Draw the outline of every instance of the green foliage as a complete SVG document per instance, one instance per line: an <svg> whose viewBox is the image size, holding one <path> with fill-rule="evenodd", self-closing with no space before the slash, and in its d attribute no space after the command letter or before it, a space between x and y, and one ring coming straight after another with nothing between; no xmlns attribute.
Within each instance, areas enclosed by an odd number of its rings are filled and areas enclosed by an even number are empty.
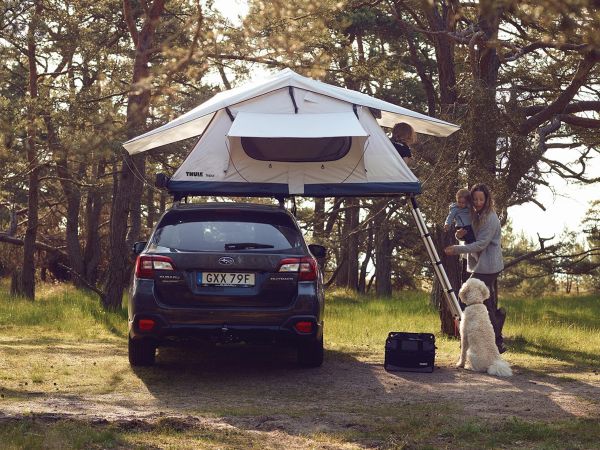
<svg viewBox="0 0 600 450"><path fill-rule="evenodd" d="M590 285L598 292L600 292L600 200L592 201L583 221L584 230L589 248L594 249L589 256L589 261L592 268L589 274Z"/></svg>
<svg viewBox="0 0 600 450"><path fill-rule="evenodd" d="M567 230L551 239L537 242L527 238L523 233L515 237L510 221L504 226L502 242L504 256L508 264L514 259L522 259L518 264L507 268L503 273L500 279L502 288L511 292L519 292L527 295L538 296L564 289L568 295L574 288L577 292L597 289L596 278L599 268L598 257L599 251L598 241L594 240L594 226L593 207L588 213L588 218L584 220L584 224L588 224L587 242L580 239L580 235L575 232ZM540 251L543 244L545 251Z"/></svg>
<svg viewBox="0 0 600 450"><path fill-rule="evenodd" d="M503 273L499 280L501 288L501 292L519 292L525 295L537 297L542 295L546 292L554 291L557 287L556 275L554 271L555 268L551 261L541 264L535 264L535 261L525 260L524 261L510 268ZM504 258L508 261L514 258L518 258L538 249L540 245L535 243L532 239L526 237L522 231L520 235L515 235L512 228L512 224L509 220L502 230L502 245Z"/></svg>
<svg viewBox="0 0 600 450"><path fill-rule="evenodd" d="M95 295L88 292L76 290L66 285L60 286L47 286L39 293L39 297L34 303L26 299L10 297L4 284L0 292L0 328L5 333L13 333L22 328L31 328L41 335L50 337L57 333L68 336L69 339L82 339L93 338L101 336L107 339L122 338L126 336L127 330L127 314L125 305L119 312L108 312L102 308Z"/></svg>

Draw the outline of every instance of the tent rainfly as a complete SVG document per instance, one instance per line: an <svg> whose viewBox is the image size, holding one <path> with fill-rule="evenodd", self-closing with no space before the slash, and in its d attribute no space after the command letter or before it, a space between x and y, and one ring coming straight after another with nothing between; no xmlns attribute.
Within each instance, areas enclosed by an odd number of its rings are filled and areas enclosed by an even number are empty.
<svg viewBox="0 0 600 450"><path fill-rule="evenodd" d="M398 154L380 125L390 127L399 122L407 122L419 133L445 137L458 130L458 126L403 108L358 92L330 85L300 75L287 68L271 77L219 93L194 109L167 124L124 143L125 150L133 154L195 136L201 136L192 151L167 184L169 191L177 198L189 195L263 196L274 197L297 195L317 197L394 195L404 193L420 193L420 183Z"/></svg>

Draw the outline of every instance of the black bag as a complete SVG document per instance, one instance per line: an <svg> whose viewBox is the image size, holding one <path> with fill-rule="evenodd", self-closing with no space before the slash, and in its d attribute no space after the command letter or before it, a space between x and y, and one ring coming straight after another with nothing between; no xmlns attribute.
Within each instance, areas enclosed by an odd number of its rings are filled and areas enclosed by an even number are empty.
<svg viewBox="0 0 600 450"><path fill-rule="evenodd" d="M384 366L385 370L390 371L429 372L433 372L435 355L435 335L428 333L392 332L388 336L385 347L385 359Z"/></svg>

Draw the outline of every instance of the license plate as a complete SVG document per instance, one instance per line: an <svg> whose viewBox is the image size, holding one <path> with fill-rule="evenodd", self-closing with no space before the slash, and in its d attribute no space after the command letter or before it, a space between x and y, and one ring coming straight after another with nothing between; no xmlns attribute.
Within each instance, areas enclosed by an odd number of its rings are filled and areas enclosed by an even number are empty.
<svg viewBox="0 0 600 450"><path fill-rule="evenodd" d="M255 273L234 273L212 272L199 272L197 275L197 284L204 286L255 286Z"/></svg>

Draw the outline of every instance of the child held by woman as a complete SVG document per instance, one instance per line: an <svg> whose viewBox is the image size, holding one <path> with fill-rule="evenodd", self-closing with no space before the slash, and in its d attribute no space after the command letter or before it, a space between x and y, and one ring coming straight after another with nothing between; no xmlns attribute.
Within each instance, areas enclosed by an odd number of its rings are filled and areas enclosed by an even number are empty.
<svg viewBox="0 0 600 450"><path fill-rule="evenodd" d="M472 207L471 195L469 189L459 189L456 194L456 203L451 203L449 206L449 213L446 219L443 227L446 232L450 229L451 225L454 224L457 230L462 229L467 233L462 237L467 245L476 241L475 235L472 226L472 217L471 213ZM474 255L475 259L478 255Z"/></svg>

